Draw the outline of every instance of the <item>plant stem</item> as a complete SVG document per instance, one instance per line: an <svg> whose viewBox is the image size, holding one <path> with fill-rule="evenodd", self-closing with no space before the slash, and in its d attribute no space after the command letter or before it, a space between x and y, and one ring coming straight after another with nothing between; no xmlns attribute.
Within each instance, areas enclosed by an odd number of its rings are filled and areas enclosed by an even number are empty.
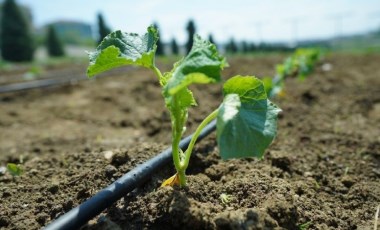
<svg viewBox="0 0 380 230"><path fill-rule="evenodd" d="M173 161L177 172L179 172L181 159L180 158L180 150L179 145L181 138L183 125L180 118L181 118L181 112L176 105L178 104L176 96L174 94L173 99L173 107L171 112L172 128L172 147Z"/></svg>
<svg viewBox="0 0 380 230"><path fill-rule="evenodd" d="M173 95L173 102L171 111L172 131L172 152L173 160L180 182L180 186L185 186L186 182L185 169L181 169L181 162L182 160L180 154L181 152L179 146L181 139L183 131L184 124L187 119L187 110L185 111L181 110L176 95ZM155 66L150 67L154 72L158 78L160 85L163 86L163 76L159 69Z"/></svg>
<svg viewBox="0 0 380 230"><path fill-rule="evenodd" d="M155 66L151 67L151 68L154 72L158 78L160 84L162 87L162 82L163 76L160 70Z"/></svg>
<svg viewBox="0 0 380 230"><path fill-rule="evenodd" d="M189 162L191 156L192 150L196 141L204 127L214 119L217 117L219 110L219 108L215 110L205 118L202 122L198 127L194 133L187 149L185 152L185 157L181 162L180 168L184 171L187 169Z"/></svg>

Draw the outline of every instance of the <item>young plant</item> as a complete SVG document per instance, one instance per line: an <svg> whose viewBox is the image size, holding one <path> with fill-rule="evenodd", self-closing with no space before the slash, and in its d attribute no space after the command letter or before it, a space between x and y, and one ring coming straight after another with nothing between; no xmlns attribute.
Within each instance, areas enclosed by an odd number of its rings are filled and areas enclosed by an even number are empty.
<svg viewBox="0 0 380 230"><path fill-rule="evenodd" d="M21 176L22 172L23 172L22 168L18 165L13 163L8 163L7 166L7 170L13 177L17 176Z"/></svg>
<svg viewBox="0 0 380 230"><path fill-rule="evenodd" d="M282 64L276 65L276 74L274 78L266 77L263 78L263 82L267 93L269 97L280 96L284 95L284 82L287 77L293 76L297 76L301 80L306 79L311 73L314 69L316 64L320 59L322 55L321 50L315 48L315 49L310 48L306 49L299 48L291 56L286 58Z"/></svg>
<svg viewBox="0 0 380 230"><path fill-rule="evenodd" d="M187 149L183 152L179 147L180 140L186 129L186 123L188 116L188 109L197 104L188 86L192 84L201 84L221 82L220 72L227 64L225 58L219 55L214 45L195 34L192 48L186 57L176 63L171 71L162 74L155 64L156 43L158 39L157 30L151 25L144 35L115 31L105 37L94 53L89 53L90 63L86 74L90 77L113 68L128 65L135 65L149 68L155 73L162 88L162 93L166 106L170 113L172 129L172 146L173 160L177 173L163 184L173 185L177 183L181 186L186 186L186 178L185 174L194 145L203 128L213 120L217 118L217 138L220 154L223 159L238 157L255 157L262 158L265 150L275 137L277 129L277 114L281 111L278 107L268 100L263 83L258 79L252 76L236 76L229 79L224 85L223 89L224 99L220 106L213 111L204 119L196 130Z"/></svg>

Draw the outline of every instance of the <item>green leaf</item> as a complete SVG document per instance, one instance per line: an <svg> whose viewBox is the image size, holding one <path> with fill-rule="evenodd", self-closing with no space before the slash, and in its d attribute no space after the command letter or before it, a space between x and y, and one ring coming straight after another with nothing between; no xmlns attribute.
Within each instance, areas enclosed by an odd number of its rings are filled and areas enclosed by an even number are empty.
<svg viewBox="0 0 380 230"><path fill-rule="evenodd" d="M216 82L220 82L220 71L226 66L226 62L224 58L219 55L215 46L209 42L196 35L194 39L193 47L189 53L185 58L175 65L170 78L169 78L165 87L165 91L167 91L169 95L173 95L189 85L195 83L203 84Z"/></svg>
<svg viewBox="0 0 380 230"><path fill-rule="evenodd" d="M150 68L154 67L154 56L157 48L156 43L158 39L157 31L153 26L149 26L145 34L140 36L140 35L133 33L125 33L120 31L120 30L113 32L105 37L101 43L94 52L89 53L90 64L87 70L87 74L90 78L95 75L114 68L129 65L136 65Z"/></svg>
<svg viewBox="0 0 380 230"><path fill-rule="evenodd" d="M224 87L225 98L220 108L217 119L217 138L221 157L224 159L244 157L253 157L262 158L265 150L273 140L277 131L277 115L281 110L275 105L267 99L262 81L254 77L247 77L237 76L227 81Z"/></svg>
<svg viewBox="0 0 380 230"><path fill-rule="evenodd" d="M265 91L267 95L271 95L270 94L272 90L274 85L271 77L264 77L263 79L262 77L263 86L264 84Z"/></svg>
<svg viewBox="0 0 380 230"><path fill-rule="evenodd" d="M186 108L192 106L196 106L197 104L193 96L193 94L189 89L185 88L177 92L177 94L176 94L180 109L181 108Z"/></svg>
<svg viewBox="0 0 380 230"><path fill-rule="evenodd" d="M7 165L7 169L12 176L20 176L22 174L22 170L21 167L16 164L12 163L8 163Z"/></svg>
<svg viewBox="0 0 380 230"><path fill-rule="evenodd" d="M250 102L254 100L266 99L267 97L263 83L258 79L254 77L250 76L242 76L238 75L231 78L226 82L225 83L223 87L223 91L224 95L233 94L238 94L242 102Z"/></svg>

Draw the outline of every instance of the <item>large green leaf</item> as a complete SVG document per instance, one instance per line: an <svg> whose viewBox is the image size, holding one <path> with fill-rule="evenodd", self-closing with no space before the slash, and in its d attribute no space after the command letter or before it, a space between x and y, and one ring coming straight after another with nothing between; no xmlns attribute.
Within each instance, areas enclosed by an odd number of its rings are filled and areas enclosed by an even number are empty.
<svg viewBox="0 0 380 230"><path fill-rule="evenodd" d="M175 66L165 88L169 95L173 95L189 85L195 83L205 84L220 81L220 71L226 66L226 62L224 58L219 55L216 48L213 44L208 41L202 39L199 35L194 36L194 41L192 49L186 57L178 63Z"/></svg>
<svg viewBox="0 0 380 230"><path fill-rule="evenodd" d="M176 98L175 106L179 106L182 109L186 109L191 106L196 104L195 100L191 92L187 87L191 84L196 83L205 84L220 81L220 72L227 64L224 58L219 55L214 44L202 39L200 36L196 35L194 39L193 47L187 56L175 64L171 72L165 73L163 78L162 85L164 85L163 92L167 107L171 110L174 105L173 99Z"/></svg>
<svg viewBox="0 0 380 230"><path fill-rule="evenodd" d="M261 158L267 148L275 137L277 130L277 115L281 110L275 105L267 99L264 87L261 81L254 77L246 77L239 76L229 79L224 86L225 98L220 108L217 119L217 138L221 157L225 159L243 157L256 157Z"/></svg>
<svg viewBox="0 0 380 230"><path fill-rule="evenodd" d="M126 65L136 65L151 68L154 66L154 56L157 48L156 43L158 39L157 31L153 26L149 26L145 34L140 36L140 35L133 33L125 33L118 30L106 36L94 52L89 53L90 64L87 70L87 75L91 77L102 72L118 67Z"/></svg>

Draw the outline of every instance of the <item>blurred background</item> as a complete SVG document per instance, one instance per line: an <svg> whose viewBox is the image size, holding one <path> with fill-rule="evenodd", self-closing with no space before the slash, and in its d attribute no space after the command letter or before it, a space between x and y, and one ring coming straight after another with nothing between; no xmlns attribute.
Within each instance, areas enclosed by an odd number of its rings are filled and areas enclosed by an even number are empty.
<svg viewBox="0 0 380 230"><path fill-rule="evenodd" d="M232 3L228 1L185 1L163 0L150 1L96 0L73 0L57 1L35 0L2 0L0 4L0 21L1 63L39 60L45 60L51 57L86 57L85 50L93 50L101 39L111 31L118 30L132 32L143 33L148 25L155 24L160 31L159 55L182 54L186 53L188 41L192 34L197 33L213 41L221 52L230 54L237 53L290 51L297 47L318 46L340 51L355 51L376 52L380 50L380 4L378 0L365 0L361 1L347 0L301 0L283 1L279 0L261 1L236 0Z"/></svg>

